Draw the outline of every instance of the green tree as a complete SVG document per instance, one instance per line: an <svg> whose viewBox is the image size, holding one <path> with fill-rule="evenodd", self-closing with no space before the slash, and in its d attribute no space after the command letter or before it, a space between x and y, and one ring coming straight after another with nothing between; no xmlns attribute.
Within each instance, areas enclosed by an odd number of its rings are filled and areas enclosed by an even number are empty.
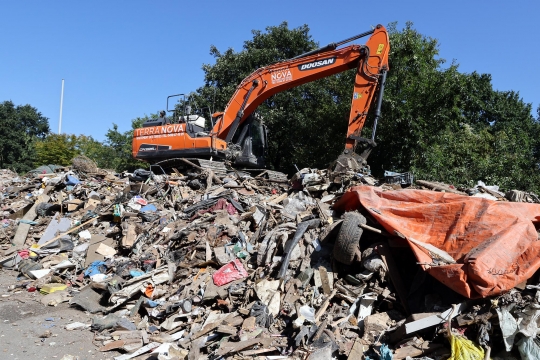
<svg viewBox="0 0 540 360"><path fill-rule="evenodd" d="M37 141L35 145L36 151L36 166L50 164L68 166L72 164L72 159L78 155L84 155L95 161L99 168L110 168L110 150L108 146L94 139L90 136L83 135L63 134L48 134L45 139Z"/></svg>
<svg viewBox="0 0 540 360"><path fill-rule="evenodd" d="M146 164L132 158L131 146L133 135L133 129L141 127L143 122L151 118L147 115L132 120L132 130L121 132L116 124L113 124L113 128L108 130L106 134L106 138L104 142L100 142L89 136L83 135L53 134L49 134L42 140L36 142L36 165L46 165L51 164L69 166L73 158L78 155L84 155L96 162L97 166L103 169L111 169L117 171L133 170L137 168L145 168Z"/></svg>
<svg viewBox="0 0 540 360"><path fill-rule="evenodd" d="M106 134L106 139L104 143L108 150L107 157L109 161L106 167L120 171L131 171L140 168L146 168L147 164L143 162L136 160L132 157L132 148L133 130L140 128L145 121L152 118L157 117L157 114L151 114L150 116L146 115L142 117L138 117L132 120L131 130L123 132L120 131L117 124L113 124L113 128L108 130Z"/></svg>
<svg viewBox="0 0 540 360"><path fill-rule="evenodd" d="M10 101L4 101L0 106L0 168L8 168L18 172L25 172L30 170L34 167L35 151L35 142L45 137L49 130L48 118L44 117L37 109L29 105L20 105L16 106Z"/></svg>
<svg viewBox="0 0 540 360"><path fill-rule="evenodd" d="M391 45L390 66L383 105L383 116L378 134L378 146L372 155L375 173L380 176L384 169L399 171L411 170L420 178L443 181L458 184L471 185L478 180L500 185L504 188L538 189L537 160L534 150L538 145L538 122L531 116L531 105L523 102L517 93L510 91L495 91L492 86L490 74L460 73L455 62L443 68L445 61L439 57L438 42L417 32L409 22L400 32L393 23L389 28Z"/></svg>
<svg viewBox="0 0 540 360"><path fill-rule="evenodd" d="M78 139L76 135L60 134L48 134L45 139L36 142L35 146L36 150L36 165L58 165L67 166L71 165L71 160L76 156L80 154L77 144Z"/></svg>

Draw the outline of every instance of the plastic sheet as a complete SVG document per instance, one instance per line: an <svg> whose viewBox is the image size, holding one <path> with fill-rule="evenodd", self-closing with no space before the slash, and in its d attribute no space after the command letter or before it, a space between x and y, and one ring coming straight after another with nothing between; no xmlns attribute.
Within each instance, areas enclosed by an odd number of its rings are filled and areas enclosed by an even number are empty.
<svg viewBox="0 0 540 360"><path fill-rule="evenodd" d="M428 273L455 291L470 298L475 298L496 295L514 288L518 284L531 277L540 266L540 244L535 226L540 220L540 204L500 202L447 193L419 190L383 191L379 188L364 186L352 187L333 207L339 211L350 211L363 207L391 234L400 233L406 238L417 259ZM432 246L449 254L456 260L455 264L437 263L432 252L421 246L422 243ZM428 266L435 263L439 266Z"/></svg>
<svg viewBox="0 0 540 360"><path fill-rule="evenodd" d="M237 259L225 265L213 274L213 280L215 285L220 286L227 284L235 280L241 279L248 276L247 272L244 268L240 260Z"/></svg>
<svg viewBox="0 0 540 360"><path fill-rule="evenodd" d="M72 186L76 185L80 183L80 181L76 176L72 175L67 175L66 178L66 185L68 186Z"/></svg>

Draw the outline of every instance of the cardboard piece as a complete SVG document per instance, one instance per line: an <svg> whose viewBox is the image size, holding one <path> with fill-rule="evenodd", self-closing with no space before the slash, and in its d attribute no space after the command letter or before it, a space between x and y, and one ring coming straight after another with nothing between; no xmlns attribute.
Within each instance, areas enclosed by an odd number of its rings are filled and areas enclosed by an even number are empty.
<svg viewBox="0 0 540 360"><path fill-rule="evenodd" d="M123 236L121 244L123 248L131 248L134 244L137 238L136 228L136 224L129 224L125 233L125 236Z"/></svg>
<svg viewBox="0 0 540 360"><path fill-rule="evenodd" d="M107 245L103 243L100 243L98 247L95 251L95 252L104 256L108 258L113 256L116 254L116 250L110 246Z"/></svg>
<svg viewBox="0 0 540 360"><path fill-rule="evenodd" d="M90 240L90 244L87 251L84 267L88 267L93 261L102 261L106 259L103 255L96 253L96 251L101 243L112 247L114 244L114 240L101 235L92 235L92 238Z"/></svg>

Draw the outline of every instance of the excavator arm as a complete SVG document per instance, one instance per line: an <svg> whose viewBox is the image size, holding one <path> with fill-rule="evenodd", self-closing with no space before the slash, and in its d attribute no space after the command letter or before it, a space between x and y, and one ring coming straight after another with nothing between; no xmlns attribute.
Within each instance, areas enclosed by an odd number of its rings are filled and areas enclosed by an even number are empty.
<svg viewBox="0 0 540 360"><path fill-rule="evenodd" d="M229 143L232 139L238 127L264 101L275 94L291 88L353 68L357 69L350 112L345 149L353 151L358 141L366 139L360 138L360 134L365 122L367 114L378 85L380 90L372 140L373 141L377 121L380 116L380 104L384 82L388 68L389 41L387 32L383 25L379 25L373 30L335 44L331 44L323 48L309 52L292 59L258 69L241 82L229 102L224 112L216 114L217 121L211 133ZM365 45L351 45L335 50L337 46L368 34L372 34Z"/></svg>

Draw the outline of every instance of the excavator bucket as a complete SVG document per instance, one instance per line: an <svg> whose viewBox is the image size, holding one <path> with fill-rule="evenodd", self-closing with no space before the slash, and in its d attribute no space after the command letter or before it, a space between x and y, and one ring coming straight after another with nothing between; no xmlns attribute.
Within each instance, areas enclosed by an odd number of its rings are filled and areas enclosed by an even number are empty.
<svg viewBox="0 0 540 360"><path fill-rule="evenodd" d="M357 144L357 149L360 153L360 154L348 149L344 150L342 154L331 164L331 170L337 173L342 172L346 172L351 171L357 173L369 173L369 167L367 164L367 159L369 155L373 149L376 145L375 141L369 139L363 138L359 138Z"/></svg>

